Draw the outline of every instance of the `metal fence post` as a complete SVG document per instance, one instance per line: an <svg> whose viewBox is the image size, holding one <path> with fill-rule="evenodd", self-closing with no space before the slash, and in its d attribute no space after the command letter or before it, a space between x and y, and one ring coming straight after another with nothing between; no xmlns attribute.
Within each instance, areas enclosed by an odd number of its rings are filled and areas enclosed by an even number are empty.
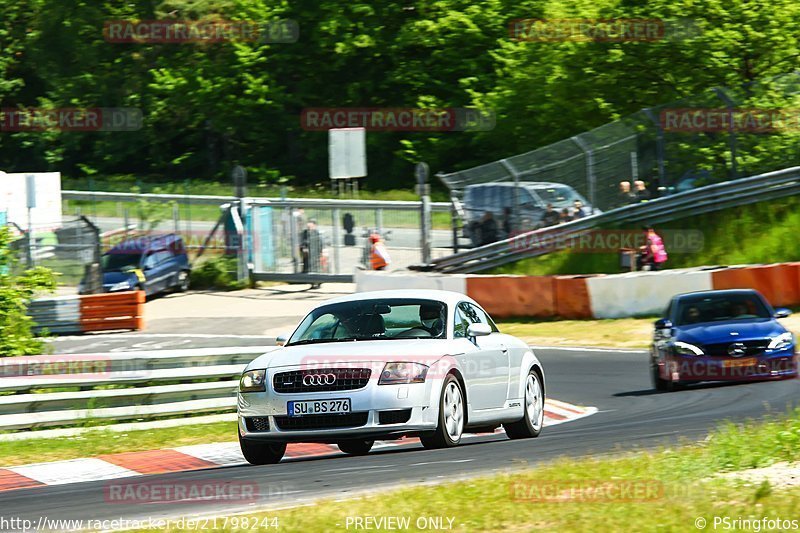
<svg viewBox="0 0 800 533"><path fill-rule="evenodd" d="M515 167L506 159L501 159L499 162L512 177L514 182L513 203L513 208L512 219L514 223L512 227L512 233L516 230L521 230L521 224L519 224L520 219L519 200L519 173Z"/></svg>
<svg viewBox="0 0 800 533"><path fill-rule="evenodd" d="M656 128L656 147L657 155L658 177L658 187L668 187L665 172L665 142L663 129L659 119L655 117L651 108L647 108L642 110L647 117L653 123Z"/></svg>
<svg viewBox="0 0 800 533"><path fill-rule="evenodd" d="M376 229L378 234L382 234L383 230L383 210L379 208L378 208L376 209L375 210L375 219Z"/></svg>
<svg viewBox="0 0 800 533"><path fill-rule="evenodd" d="M597 207L596 198L596 180L594 172L594 159L592 149L578 136L570 137L586 155L587 191L588 189L589 200L592 205L592 214L596 211Z"/></svg>
<svg viewBox="0 0 800 533"><path fill-rule="evenodd" d="M340 243L339 239L340 229L340 211L337 207L332 210L332 229L333 233L332 237L333 257L333 273L337 274L340 273Z"/></svg>
<svg viewBox="0 0 800 533"><path fill-rule="evenodd" d="M731 179L735 179L738 178L737 154L737 140L734 125L734 112L736 104L721 88L714 88L713 90L716 95L724 102L729 114L729 144L731 164Z"/></svg>
<svg viewBox="0 0 800 533"><path fill-rule="evenodd" d="M430 228L431 224L431 211L428 180L429 168L425 162L419 162L415 169L418 186L418 192L421 198L421 218L420 222L421 236L420 242L421 250L421 259L423 264L429 264L431 260Z"/></svg>

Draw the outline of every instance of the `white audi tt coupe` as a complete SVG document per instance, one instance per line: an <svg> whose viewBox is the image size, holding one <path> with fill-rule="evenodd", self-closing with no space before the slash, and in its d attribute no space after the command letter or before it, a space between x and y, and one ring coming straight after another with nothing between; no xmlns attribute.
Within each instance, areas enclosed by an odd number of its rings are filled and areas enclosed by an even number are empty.
<svg viewBox="0 0 800 533"><path fill-rule="evenodd" d="M254 465L280 462L289 442L335 443L345 454L368 454L375 439L389 439L417 435L426 448L454 447L465 433L490 432L502 425L510 438L538 437L542 429L544 409L544 372L541 364L528 346L519 339L499 332L494 322L476 302L461 293L429 290L397 290L361 293L328 301L311 312L288 338L278 338L282 347L256 358L243 371L238 392L239 439L244 458Z"/></svg>

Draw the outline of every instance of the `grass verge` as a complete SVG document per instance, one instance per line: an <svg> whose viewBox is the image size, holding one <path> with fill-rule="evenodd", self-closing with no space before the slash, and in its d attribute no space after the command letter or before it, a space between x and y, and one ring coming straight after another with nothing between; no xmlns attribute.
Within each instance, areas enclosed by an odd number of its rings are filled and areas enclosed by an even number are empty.
<svg viewBox="0 0 800 533"><path fill-rule="evenodd" d="M714 519L798 519L797 510L800 506L800 489L775 490L766 483L756 486L717 477L717 473L766 466L776 462L800 460L800 408L786 415L773 417L759 423L725 424L703 441L674 448L605 458L561 459L540 468L528 469L521 460L520 472L492 476L435 486L417 486L345 501L322 501L315 505L268 512L253 512L239 517L238 528L231 527L231 519L220 529L230 531L249 528L265 519L274 520L281 531L339 531L357 528L355 519L408 518L411 530L422 530L432 517L455 531L674 531L713 530ZM759 530L754 526L735 529Z"/></svg>
<svg viewBox="0 0 800 533"><path fill-rule="evenodd" d="M100 429L84 433L78 436L49 439L36 439L0 442L0 467L16 466L26 464L71 459L126 452L151 450L198 444L235 441L237 429L236 421L205 424L124 432L116 432Z"/></svg>

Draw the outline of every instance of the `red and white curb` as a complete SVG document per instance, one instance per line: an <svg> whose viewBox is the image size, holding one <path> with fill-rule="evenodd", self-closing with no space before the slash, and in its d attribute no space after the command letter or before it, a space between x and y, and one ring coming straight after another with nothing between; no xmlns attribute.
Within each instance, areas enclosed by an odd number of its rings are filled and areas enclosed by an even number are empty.
<svg viewBox="0 0 800 533"><path fill-rule="evenodd" d="M0 491L4 491L50 485L60 485L80 482L108 480L153 474L189 471L241 464L245 463L237 442L194 445L167 449L121 453L94 457L0 468ZM586 417L598 412L596 407L581 407L556 400L546 399L544 426L552 426ZM289 444L284 460L341 454L336 445L308 443ZM404 446L419 443L417 438L405 438L397 440L376 442L374 449ZM466 435L465 438L476 437L481 435ZM501 428L495 433L503 433Z"/></svg>

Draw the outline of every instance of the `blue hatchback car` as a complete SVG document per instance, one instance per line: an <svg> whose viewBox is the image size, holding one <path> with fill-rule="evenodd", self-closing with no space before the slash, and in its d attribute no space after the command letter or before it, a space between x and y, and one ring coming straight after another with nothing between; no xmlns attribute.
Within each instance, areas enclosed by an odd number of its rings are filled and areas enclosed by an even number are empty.
<svg viewBox="0 0 800 533"><path fill-rule="evenodd" d="M672 299L663 317L656 322L651 352L650 367L653 384L658 391L674 391L691 382L708 381L741 381L791 378L798 376L798 360L795 351L796 339L777 319L789 316L789 309L773 309L759 292L748 289L695 292L677 295Z"/></svg>
<svg viewBox="0 0 800 533"><path fill-rule="evenodd" d="M104 292L112 292L136 290L143 290L149 296L170 290L184 291L188 289L189 283L190 267L187 253L182 238L174 234L140 237L127 240L113 247L102 256L103 286Z"/></svg>

